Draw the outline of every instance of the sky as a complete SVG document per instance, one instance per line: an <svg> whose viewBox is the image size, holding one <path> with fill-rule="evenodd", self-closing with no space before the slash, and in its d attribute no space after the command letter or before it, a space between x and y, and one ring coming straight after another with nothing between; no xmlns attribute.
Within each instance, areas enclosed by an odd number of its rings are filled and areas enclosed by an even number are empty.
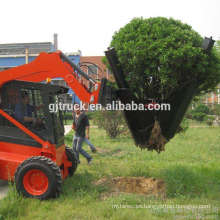
<svg viewBox="0 0 220 220"><path fill-rule="evenodd" d="M75 52L80 50L83 56L102 56L110 44L113 34L129 22L135 17L142 17L147 18L160 16L177 19L188 24L203 37L208 37L212 36L216 40L220 40L220 0L131 0L110 0L108 1L100 0L21 0L17 1L13 0L0 0L0 25L1 29L0 40L0 44L5 43L47 42L53 42L53 34L58 33L58 48L64 52Z"/></svg>

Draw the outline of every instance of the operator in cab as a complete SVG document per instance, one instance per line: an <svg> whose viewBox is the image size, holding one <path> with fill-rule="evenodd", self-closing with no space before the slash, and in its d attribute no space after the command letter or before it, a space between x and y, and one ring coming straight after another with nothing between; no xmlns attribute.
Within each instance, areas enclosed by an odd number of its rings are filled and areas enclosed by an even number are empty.
<svg viewBox="0 0 220 220"><path fill-rule="evenodd" d="M39 110L43 105L38 106L36 107L29 104L29 97L27 92L22 92L21 97L22 98L22 102L15 105L15 118L26 125L29 126L33 125L34 126L38 125L42 123L42 120L38 118L33 117L32 115L35 110Z"/></svg>

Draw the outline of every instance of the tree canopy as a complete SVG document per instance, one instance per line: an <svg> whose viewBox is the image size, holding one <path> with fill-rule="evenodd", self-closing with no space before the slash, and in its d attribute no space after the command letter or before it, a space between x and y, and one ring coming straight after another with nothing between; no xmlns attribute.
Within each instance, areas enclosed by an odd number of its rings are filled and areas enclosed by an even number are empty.
<svg viewBox="0 0 220 220"><path fill-rule="evenodd" d="M135 18L113 35L112 41L110 46L115 48L120 62L131 90L138 99L143 100L148 98L167 99L173 94L181 88L186 87L193 82L195 83L198 88L198 94L202 91L207 91L214 88L220 81L220 58L218 57L216 48L214 48L208 53L201 47L203 39L192 27L177 20L160 17L146 19L142 18Z"/></svg>

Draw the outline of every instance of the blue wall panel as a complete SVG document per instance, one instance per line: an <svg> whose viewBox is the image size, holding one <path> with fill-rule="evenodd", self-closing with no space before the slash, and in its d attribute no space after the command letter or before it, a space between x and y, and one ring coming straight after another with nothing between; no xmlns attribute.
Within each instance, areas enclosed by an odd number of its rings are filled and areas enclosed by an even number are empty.
<svg viewBox="0 0 220 220"><path fill-rule="evenodd" d="M0 57L0 67L12 67L19 66L25 64L25 57ZM69 55L71 56L67 56L77 65L78 65L80 61L80 56L78 55ZM76 95L70 88L68 93L72 95L72 99L74 103L79 103L80 101L78 97ZM29 62L33 61L36 57L37 56L29 56L28 60ZM61 78L56 78L56 80L63 79Z"/></svg>
<svg viewBox="0 0 220 220"><path fill-rule="evenodd" d="M25 57L0 57L0 67L13 67L25 64ZM33 61L36 57L32 56L28 58L29 62Z"/></svg>

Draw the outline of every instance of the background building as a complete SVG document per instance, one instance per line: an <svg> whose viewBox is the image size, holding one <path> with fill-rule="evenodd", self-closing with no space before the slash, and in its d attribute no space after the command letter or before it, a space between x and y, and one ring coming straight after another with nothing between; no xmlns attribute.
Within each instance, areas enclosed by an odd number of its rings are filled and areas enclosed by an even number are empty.
<svg viewBox="0 0 220 220"><path fill-rule="evenodd" d="M4 44L0 44L0 70L2 70L21 65L26 64L32 61L38 56L40 52L51 52L55 50L54 45L50 42L41 42L39 43L22 43Z"/></svg>
<svg viewBox="0 0 220 220"><path fill-rule="evenodd" d="M52 52L58 50L58 35L54 34L53 38L53 42L44 42L22 43L0 44L0 71L25 64L27 64L32 61L42 52ZM95 80L100 81L104 77L110 80L113 80L113 76L102 61L104 57L102 56L81 56L81 51L76 51L78 52L66 53L67 56L87 74ZM65 101L68 102L79 103L80 101L72 89L69 89L68 96L66 96ZM52 84L63 86L67 86L66 82L61 78L56 78L52 79ZM88 86L88 82L84 83Z"/></svg>
<svg viewBox="0 0 220 220"><path fill-rule="evenodd" d="M80 66L82 70L94 79L99 81L104 77L110 80L114 79L113 78L111 71L109 70L103 62L103 60L104 56L81 56L80 59Z"/></svg>
<svg viewBox="0 0 220 220"><path fill-rule="evenodd" d="M25 64L27 64L32 61L42 52L52 52L58 50L58 38L57 34L54 34L53 43L51 42L44 42L22 43L0 44L0 71ZM79 65L80 58L81 52L80 51L66 54L76 65ZM79 102L79 100L75 94L71 89L69 89L68 96L65 96L65 101L69 101L73 100L74 101ZM66 86L66 85L65 81L61 78L54 78L51 83L62 86Z"/></svg>
<svg viewBox="0 0 220 220"><path fill-rule="evenodd" d="M104 77L108 78L108 71L106 67L102 62L103 56L81 56L80 59L80 66L82 70L94 79L99 81L100 80Z"/></svg>
<svg viewBox="0 0 220 220"><path fill-rule="evenodd" d="M219 104L220 104L220 83L213 92L209 93L206 94L204 98L203 103L208 105Z"/></svg>

